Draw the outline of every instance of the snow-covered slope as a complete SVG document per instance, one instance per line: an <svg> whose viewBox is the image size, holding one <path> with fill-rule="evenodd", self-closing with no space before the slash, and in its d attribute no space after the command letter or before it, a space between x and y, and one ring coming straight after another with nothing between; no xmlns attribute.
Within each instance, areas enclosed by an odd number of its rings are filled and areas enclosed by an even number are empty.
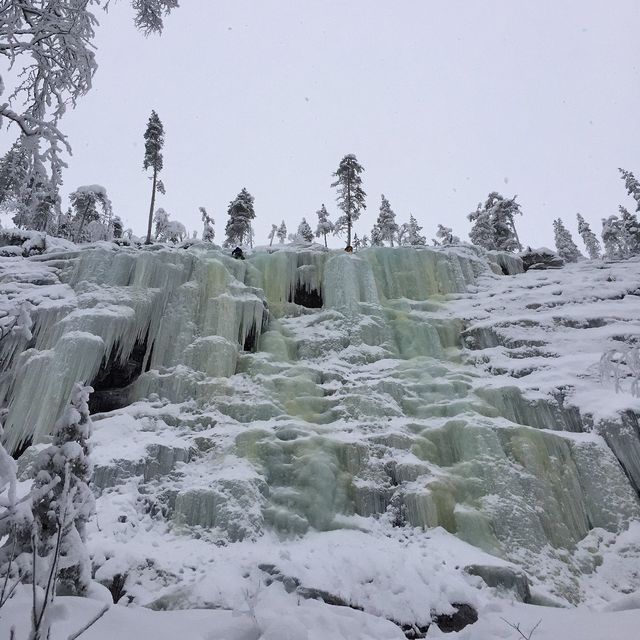
<svg viewBox="0 0 640 640"><path fill-rule="evenodd" d="M95 487L99 509L89 537L97 581L111 586L115 576L126 576L122 602L159 609L220 608L233 610L257 632L237 638L269 637L269 612L278 611L309 629L335 623L343 630L309 637L390 638L423 633L434 618L444 627L463 603L479 610L481 620L460 634L471 639L473 627L495 633L490 612L499 600L609 607L640 586L640 434L636 415L640 405L623 378L619 393L598 373L599 356L614 345L634 344L640 334L640 263L584 263L554 271L519 273L518 260L469 248L369 249L354 255L308 247L256 251L242 262L200 243L189 248L126 249L105 245L29 258L0 258L0 293L14 317L23 301L33 324L29 331L15 331L0 344L5 374L0 383L8 446L45 439L77 379L93 381ZM26 478L30 456L29 448L20 462Z"/></svg>

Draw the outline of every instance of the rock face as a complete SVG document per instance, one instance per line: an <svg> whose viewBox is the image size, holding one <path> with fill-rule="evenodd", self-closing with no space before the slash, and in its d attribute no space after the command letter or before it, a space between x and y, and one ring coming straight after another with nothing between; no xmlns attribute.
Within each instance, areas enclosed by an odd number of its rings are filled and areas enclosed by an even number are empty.
<svg viewBox="0 0 640 640"><path fill-rule="evenodd" d="M638 434L613 415L605 425L574 393L596 388L598 354L588 352L580 363L560 345L581 338L582 319L568 296L575 280L536 281L550 274L519 273L519 261L492 258L473 248L372 248L354 254L302 249L252 253L242 262L208 246L195 244L186 249L135 249L100 246L27 263L43 285L12 286L12 295L29 297L34 339L4 346L6 376L0 380L8 444L15 447L26 438L45 439L76 379L95 380L104 399L95 418L94 450L99 518L117 533L93 532L111 554L95 562L123 575L123 557L138 575L139 602L149 602L168 586L191 580L167 558L190 538L203 558L269 543L286 559L294 542L316 548L332 536L361 532L365 550L380 538L400 558L416 551L416 598L402 591L401 577L390 572L389 584L373 594L367 567L382 571L383 552L369 552L348 576L344 564L319 563L317 575L305 576L311 550L284 573L307 589L332 595L368 612L422 628L436 618L452 630L472 618L473 590L490 587L528 602L529 582L570 603L583 600L584 541L603 531L615 536L640 517L637 489L628 479L637 469ZM585 325L584 333L601 346L615 334L624 314L638 318L634 300L622 298L614 318ZM436 533L452 539L474 557L441 565L421 550ZM162 531L154 557L131 558L136 540L150 531ZM216 584L217 606L223 606L229 585ZM202 560L196 561L193 575L209 581ZM442 591L429 591L432 580L441 580ZM427 561L444 574L422 570ZM251 567L268 560L251 556Z"/></svg>
<svg viewBox="0 0 640 640"><path fill-rule="evenodd" d="M524 252L522 252L519 256L522 261L523 267L525 271L532 270L540 270L560 268L564 265L564 262L558 254L546 248L534 249L529 248Z"/></svg>

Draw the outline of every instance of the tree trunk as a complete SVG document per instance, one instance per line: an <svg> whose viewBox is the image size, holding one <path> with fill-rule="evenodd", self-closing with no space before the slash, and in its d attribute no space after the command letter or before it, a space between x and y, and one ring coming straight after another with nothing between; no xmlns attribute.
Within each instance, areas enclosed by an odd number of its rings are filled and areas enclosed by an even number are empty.
<svg viewBox="0 0 640 640"><path fill-rule="evenodd" d="M324 238L325 248L328 248L327 241L327 235L328 234L324 233Z"/></svg>
<svg viewBox="0 0 640 640"><path fill-rule="evenodd" d="M347 183L347 227L348 233L347 246L351 246L352 217L351 216L352 205L351 198L351 183L349 178L347 178L348 182Z"/></svg>
<svg viewBox="0 0 640 640"><path fill-rule="evenodd" d="M148 226L147 234L145 244L151 244L151 234L153 214L155 202L155 198L157 182L157 170L155 166L154 167L152 189L150 209L149 213Z"/></svg>
<svg viewBox="0 0 640 640"><path fill-rule="evenodd" d="M87 205L81 217L79 226L77 230L74 239L74 243L78 243L82 229L83 228L86 217L87 214L89 210L90 204L87 204Z"/></svg>

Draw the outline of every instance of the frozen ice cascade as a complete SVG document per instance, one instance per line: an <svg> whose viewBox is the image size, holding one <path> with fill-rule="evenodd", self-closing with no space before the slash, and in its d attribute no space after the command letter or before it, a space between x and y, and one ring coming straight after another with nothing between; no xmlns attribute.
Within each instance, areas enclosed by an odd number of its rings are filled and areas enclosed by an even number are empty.
<svg viewBox="0 0 640 640"><path fill-rule="evenodd" d="M7 447L16 450L45 441L78 379L95 386L93 451L99 525L90 534L96 578L107 584L113 575L127 573L132 601L159 607L226 606L235 587L209 575L224 565L298 591L312 589L398 623L427 624L434 613L452 613L452 603L473 602L478 588L516 588L519 599L563 604L605 600L640 586L640 541L625 544L634 570L592 581L615 541L640 520L640 435L637 400L628 393L597 395L597 361L607 341L640 336L638 295L626 282L640 276L640 262L603 266L600 274L610 293L569 296L593 283L594 266L576 265L566 270L523 274L519 259L466 246L447 248L369 248L352 255L311 245L255 250L243 262L210 245L132 249L99 243L83 249L0 260L0 298L29 310L32 331L12 334L0 342L0 394ZM387 580L407 585L375 594L366 570L348 561L370 549L364 564L391 562ZM179 568L168 557L187 542ZM30 447L25 449L20 467L28 468ZM578 311L592 304L592 321ZM439 557L430 548L446 538ZM417 588L438 580L439 589ZM200 563L217 562L208 574ZM560 349L571 338L577 348ZM185 575L186 555L194 565ZM430 557L428 571L418 565Z"/></svg>

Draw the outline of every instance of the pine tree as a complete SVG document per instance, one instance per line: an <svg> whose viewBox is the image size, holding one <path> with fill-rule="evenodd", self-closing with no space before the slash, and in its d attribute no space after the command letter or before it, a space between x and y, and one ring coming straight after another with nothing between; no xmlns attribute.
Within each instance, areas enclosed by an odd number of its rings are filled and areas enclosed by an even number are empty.
<svg viewBox="0 0 640 640"><path fill-rule="evenodd" d="M246 244L252 244L253 233L252 235L251 221L255 218L254 205L254 198L244 187L234 200L230 202L228 212L229 218L226 225L225 232L226 237L225 242L225 246L230 246Z"/></svg>
<svg viewBox="0 0 640 640"><path fill-rule="evenodd" d="M371 231L370 238L371 246L376 247L383 246L383 240L381 232L377 224L374 225Z"/></svg>
<svg viewBox="0 0 640 640"><path fill-rule="evenodd" d="M278 231L278 226L272 223L271 230L268 235L269 242L269 246L271 247L276 236Z"/></svg>
<svg viewBox="0 0 640 640"><path fill-rule="evenodd" d="M73 212L73 217L71 223L74 230L73 237L75 242L91 241L97 239L107 239L110 230L112 219L112 206L104 187L97 185L85 185L77 188L69 197ZM91 233L85 227L93 223L98 223L97 232ZM95 235L104 235L100 238L96 238Z"/></svg>
<svg viewBox="0 0 640 640"><path fill-rule="evenodd" d="M379 213L376 224L380 231L383 240L389 241L391 247L394 247L394 238L398 231L398 226L395 220L395 214L391 208L389 201L385 197L383 193L381 196L381 203Z"/></svg>
<svg viewBox="0 0 640 640"><path fill-rule="evenodd" d="M589 259L599 259L601 252L600 244L595 234L591 230L589 225L579 213L577 214L578 228L578 232L581 237L589 255Z"/></svg>
<svg viewBox="0 0 640 640"><path fill-rule="evenodd" d="M364 248L368 247L370 243L369 237L365 234L361 239L361 247Z"/></svg>
<svg viewBox="0 0 640 640"><path fill-rule="evenodd" d="M460 243L460 238L454 235L452 229L444 226L440 224L438 224L436 235L437 240L434 240L434 245L441 245L445 246Z"/></svg>
<svg viewBox="0 0 640 640"><path fill-rule="evenodd" d="M334 233L339 234L346 230L347 234L347 246L351 245L353 223L359 218L361 210L366 208L365 199L366 194L361 186L362 181L360 175L363 170L362 166L358 163L355 155L349 153L341 161L337 170L333 175L337 180L330 185L338 188L337 202L344 215L339 217L335 224Z"/></svg>
<svg viewBox="0 0 640 640"><path fill-rule="evenodd" d="M582 258L582 257L570 233L566 228L560 218L553 221L555 243L558 254L565 262L576 262Z"/></svg>
<svg viewBox="0 0 640 640"><path fill-rule="evenodd" d="M315 234L318 238L323 235L325 247L327 247L327 235L334 231L334 227L333 223L329 219L329 215L324 204L322 204L321 208L316 212L318 219L318 223Z"/></svg>
<svg viewBox="0 0 640 640"><path fill-rule="evenodd" d="M361 241L357 234L358 233L354 233L353 240L353 247L354 251L358 251L361 247Z"/></svg>
<svg viewBox="0 0 640 640"><path fill-rule="evenodd" d="M311 228L304 217L303 217L297 231L297 235L303 240L307 242L312 242L314 236L313 232Z"/></svg>
<svg viewBox="0 0 640 640"><path fill-rule="evenodd" d="M163 194L165 193L164 184L157 178L163 167L163 160L162 149L164 145L164 128L156 112L152 110L144 136L145 144L145 154L143 164L145 170L152 169L152 188L148 222L148 227L146 239L146 244L151 244L151 233L156 193L158 191Z"/></svg>
<svg viewBox="0 0 640 640"><path fill-rule="evenodd" d="M214 226L214 220L208 214L205 207L199 207L203 224L203 228L202 241L212 243L214 239L215 235Z"/></svg>
<svg viewBox="0 0 640 640"><path fill-rule="evenodd" d="M71 394L70 403L54 428L52 445L39 454L34 464L34 481L32 507L37 555L41 557L49 556L55 549L57 536L60 532L58 586L63 593L74 595L86 595L91 579L91 565L87 550L84 545L86 524L95 510L95 503L92 491L88 485L91 479L93 470L89 455L88 441L91 429L88 402L92 387L76 384ZM52 479L58 483L51 487Z"/></svg>
<svg viewBox="0 0 640 640"><path fill-rule="evenodd" d="M406 227L406 233L404 240L407 245L414 246L421 246L426 245L426 237L421 235L422 227L418 225L417 220L411 214L410 217L409 222Z"/></svg>
<svg viewBox="0 0 640 640"><path fill-rule="evenodd" d="M280 244L284 244L284 243L287 238L287 228L285 223L283 219L277 231L277 235Z"/></svg>

